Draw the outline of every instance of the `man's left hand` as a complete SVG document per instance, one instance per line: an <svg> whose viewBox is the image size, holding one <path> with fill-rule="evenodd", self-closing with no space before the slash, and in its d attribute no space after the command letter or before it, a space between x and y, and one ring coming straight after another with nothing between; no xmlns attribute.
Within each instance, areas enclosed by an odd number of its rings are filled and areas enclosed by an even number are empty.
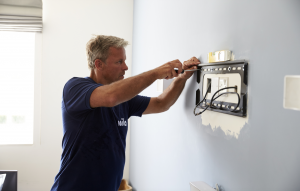
<svg viewBox="0 0 300 191"><path fill-rule="evenodd" d="M197 69L197 65L201 63L200 62L196 57L192 57L192 58L188 60L183 62L183 67L181 67L185 70ZM179 77L184 79L188 79L193 75L195 71L185 71L184 73L179 75Z"/></svg>

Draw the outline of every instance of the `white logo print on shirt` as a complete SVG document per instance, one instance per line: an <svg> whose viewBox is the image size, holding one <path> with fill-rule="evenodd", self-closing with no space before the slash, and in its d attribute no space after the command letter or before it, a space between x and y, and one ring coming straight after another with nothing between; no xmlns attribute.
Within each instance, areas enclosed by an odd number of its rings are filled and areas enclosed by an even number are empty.
<svg viewBox="0 0 300 191"><path fill-rule="evenodd" d="M127 122L123 120L125 119L123 118L121 118L121 121L118 121L118 126L127 126Z"/></svg>

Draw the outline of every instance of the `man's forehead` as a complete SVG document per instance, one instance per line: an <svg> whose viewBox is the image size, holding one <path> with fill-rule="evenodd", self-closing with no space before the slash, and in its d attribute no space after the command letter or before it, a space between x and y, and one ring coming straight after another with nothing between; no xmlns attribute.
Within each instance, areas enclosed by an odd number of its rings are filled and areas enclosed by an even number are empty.
<svg viewBox="0 0 300 191"><path fill-rule="evenodd" d="M123 47L119 48L115 47L110 47L108 53L108 57L112 56L113 57L121 57L121 58L125 57L126 60L126 52L124 48Z"/></svg>

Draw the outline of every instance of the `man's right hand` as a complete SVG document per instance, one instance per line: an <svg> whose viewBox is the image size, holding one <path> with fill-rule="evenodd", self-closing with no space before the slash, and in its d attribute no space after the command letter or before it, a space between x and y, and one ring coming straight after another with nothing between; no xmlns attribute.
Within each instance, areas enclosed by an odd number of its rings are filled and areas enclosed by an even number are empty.
<svg viewBox="0 0 300 191"><path fill-rule="evenodd" d="M178 59L166 63L157 68L154 69L156 76L157 74L157 79L171 79L178 76L181 73L182 69L182 64ZM174 68L177 68L178 70L178 72L176 72Z"/></svg>

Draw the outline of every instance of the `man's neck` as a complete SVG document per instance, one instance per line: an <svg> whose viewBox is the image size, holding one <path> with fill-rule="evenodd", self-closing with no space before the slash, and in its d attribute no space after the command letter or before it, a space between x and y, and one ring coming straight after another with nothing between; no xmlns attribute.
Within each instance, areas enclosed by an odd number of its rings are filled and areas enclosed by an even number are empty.
<svg viewBox="0 0 300 191"><path fill-rule="evenodd" d="M97 84L101 83L99 84L105 85L110 84L104 79L100 77L102 76L98 73L95 73L94 69L93 71L92 69L90 73L90 78L93 79Z"/></svg>

